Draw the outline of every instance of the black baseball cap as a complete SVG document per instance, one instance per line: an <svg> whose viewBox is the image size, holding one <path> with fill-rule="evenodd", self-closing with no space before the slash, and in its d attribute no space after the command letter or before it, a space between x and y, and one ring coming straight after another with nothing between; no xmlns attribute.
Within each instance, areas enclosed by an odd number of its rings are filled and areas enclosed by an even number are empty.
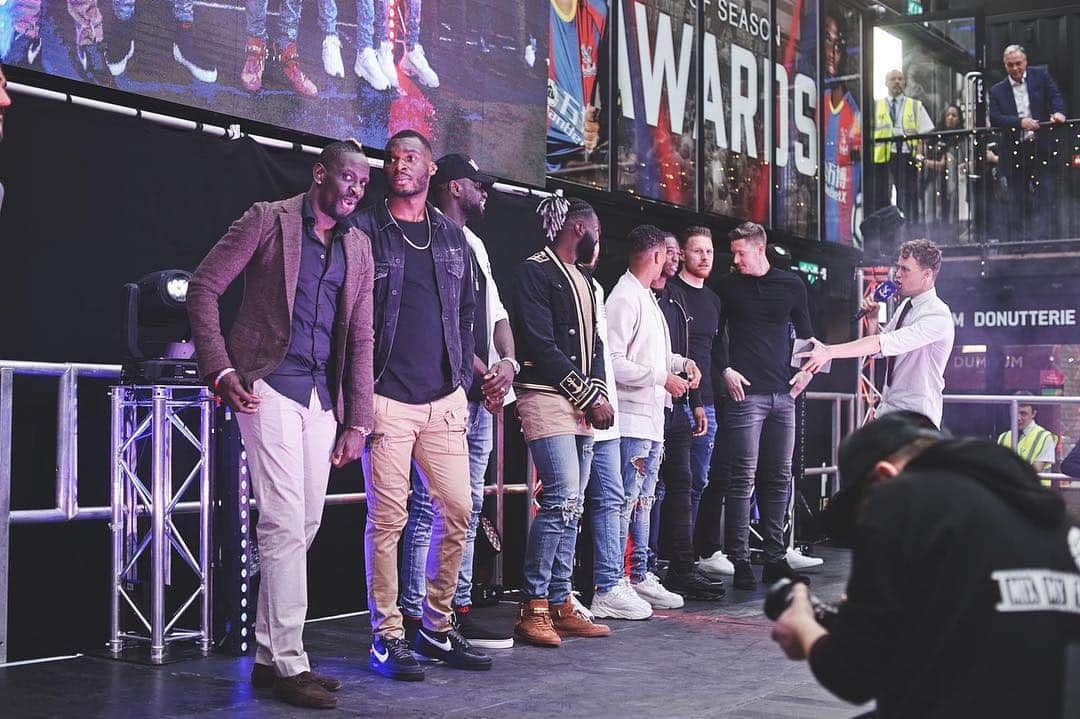
<svg viewBox="0 0 1080 719"><path fill-rule="evenodd" d="M838 466L841 490L831 498L822 520L827 533L839 543L850 543L854 530L856 509L861 500L866 487L865 480L879 462L886 459L916 440L924 438L939 440L946 438L925 415L910 411L900 411L887 414L869 423L843 440L839 447Z"/></svg>
<svg viewBox="0 0 1080 719"><path fill-rule="evenodd" d="M438 169L432 181L432 185L442 185L447 184L451 181L464 178L474 180L484 185L491 185L497 180L494 176L480 172L479 168L475 161L465 154L452 153L439 158L436 163Z"/></svg>

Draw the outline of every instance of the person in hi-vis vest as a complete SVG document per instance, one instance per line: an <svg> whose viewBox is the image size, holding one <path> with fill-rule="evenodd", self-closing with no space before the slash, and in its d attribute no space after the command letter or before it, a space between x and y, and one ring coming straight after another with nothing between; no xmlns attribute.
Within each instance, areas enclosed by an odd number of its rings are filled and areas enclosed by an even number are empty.
<svg viewBox="0 0 1080 719"><path fill-rule="evenodd" d="M1052 433L1034 422L1037 411L1031 403L1020 403L1018 407L1018 431L1019 435L1016 451L1024 460L1032 464L1037 472L1049 471L1055 460L1057 437ZM998 436L997 443L1005 447L1012 447L1012 440L1011 431L1007 430Z"/></svg>
<svg viewBox="0 0 1080 719"><path fill-rule="evenodd" d="M872 180L874 191L874 209L879 209L891 203L892 187L896 187L896 205L910 221L917 218L918 201L917 180L922 158L922 141L912 140L879 143L879 139L909 135L924 134L934 130L934 125L925 106L921 101L904 95L907 81L903 71L894 69L886 73L887 97L875 101L873 159L875 166Z"/></svg>

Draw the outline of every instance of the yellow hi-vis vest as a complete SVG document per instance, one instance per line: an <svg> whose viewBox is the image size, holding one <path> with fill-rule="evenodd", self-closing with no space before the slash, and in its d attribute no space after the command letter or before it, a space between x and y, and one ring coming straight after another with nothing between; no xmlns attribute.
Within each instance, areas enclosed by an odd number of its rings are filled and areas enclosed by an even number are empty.
<svg viewBox="0 0 1080 719"><path fill-rule="evenodd" d="M1041 427L1037 427L1036 430L1025 435L1021 434L1019 438L1017 452L1027 463L1034 463L1041 454L1048 442L1056 445L1057 439L1052 433ZM1007 448L1011 448L1011 432L1007 431L1000 434L997 441L998 444Z"/></svg>
<svg viewBox="0 0 1080 719"><path fill-rule="evenodd" d="M894 133L893 121L889 111L889 99L877 99L875 107L875 115L874 136L875 140L893 137ZM901 127L906 135L918 134L918 120L922 103L910 97L904 97L900 110ZM875 142L873 154L874 163L887 163L891 158L896 143ZM918 140L907 140L912 153L917 152Z"/></svg>

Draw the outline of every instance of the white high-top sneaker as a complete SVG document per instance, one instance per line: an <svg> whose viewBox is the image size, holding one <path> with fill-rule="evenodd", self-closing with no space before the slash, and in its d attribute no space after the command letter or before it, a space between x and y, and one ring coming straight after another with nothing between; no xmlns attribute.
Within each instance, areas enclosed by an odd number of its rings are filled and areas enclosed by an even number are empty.
<svg viewBox="0 0 1080 719"><path fill-rule="evenodd" d="M374 49L370 47L358 52L354 66L354 72L360 79L364 80L375 90L382 91L390 88L390 83L383 73L381 69Z"/></svg>
<svg viewBox="0 0 1080 719"><path fill-rule="evenodd" d="M399 81L396 67L394 61L392 44L388 41L384 41L376 52L376 55L383 74L389 82L391 87L395 88L399 87Z"/></svg>
<svg viewBox="0 0 1080 719"><path fill-rule="evenodd" d="M341 43L338 35L326 35L322 45L322 59L324 71L328 76L335 77L344 78L345 74L341 52Z"/></svg>
<svg viewBox="0 0 1080 719"><path fill-rule="evenodd" d="M422 46L418 44L406 53L399 64L400 70L407 75L415 78L420 84L430 88L438 88L440 84L439 77L431 67L427 60Z"/></svg>

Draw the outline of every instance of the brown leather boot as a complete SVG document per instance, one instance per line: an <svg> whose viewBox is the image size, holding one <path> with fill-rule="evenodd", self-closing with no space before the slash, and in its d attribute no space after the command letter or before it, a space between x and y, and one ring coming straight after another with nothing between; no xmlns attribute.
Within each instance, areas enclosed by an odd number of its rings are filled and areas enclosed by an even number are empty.
<svg viewBox="0 0 1080 719"><path fill-rule="evenodd" d="M561 645L561 640L552 623L547 599L535 599L523 602L519 605L518 618L514 628L514 635L520 640L533 645L545 647L557 647Z"/></svg>
<svg viewBox="0 0 1080 719"><path fill-rule="evenodd" d="M609 636L611 631L609 626L594 623L573 604L572 599L569 595L564 602L551 607L551 615L554 628L560 637L584 637L588 638Z"/></svg>
<svg viewBox="0 0 1080 719"><path fill-rule="evenodd" d="M317 683L311 672L304 672L290 677L278 677L274 683L273 692L275 697L285 702L295 706L307 708L332 709L337 707L337 698Z"/></svg>

